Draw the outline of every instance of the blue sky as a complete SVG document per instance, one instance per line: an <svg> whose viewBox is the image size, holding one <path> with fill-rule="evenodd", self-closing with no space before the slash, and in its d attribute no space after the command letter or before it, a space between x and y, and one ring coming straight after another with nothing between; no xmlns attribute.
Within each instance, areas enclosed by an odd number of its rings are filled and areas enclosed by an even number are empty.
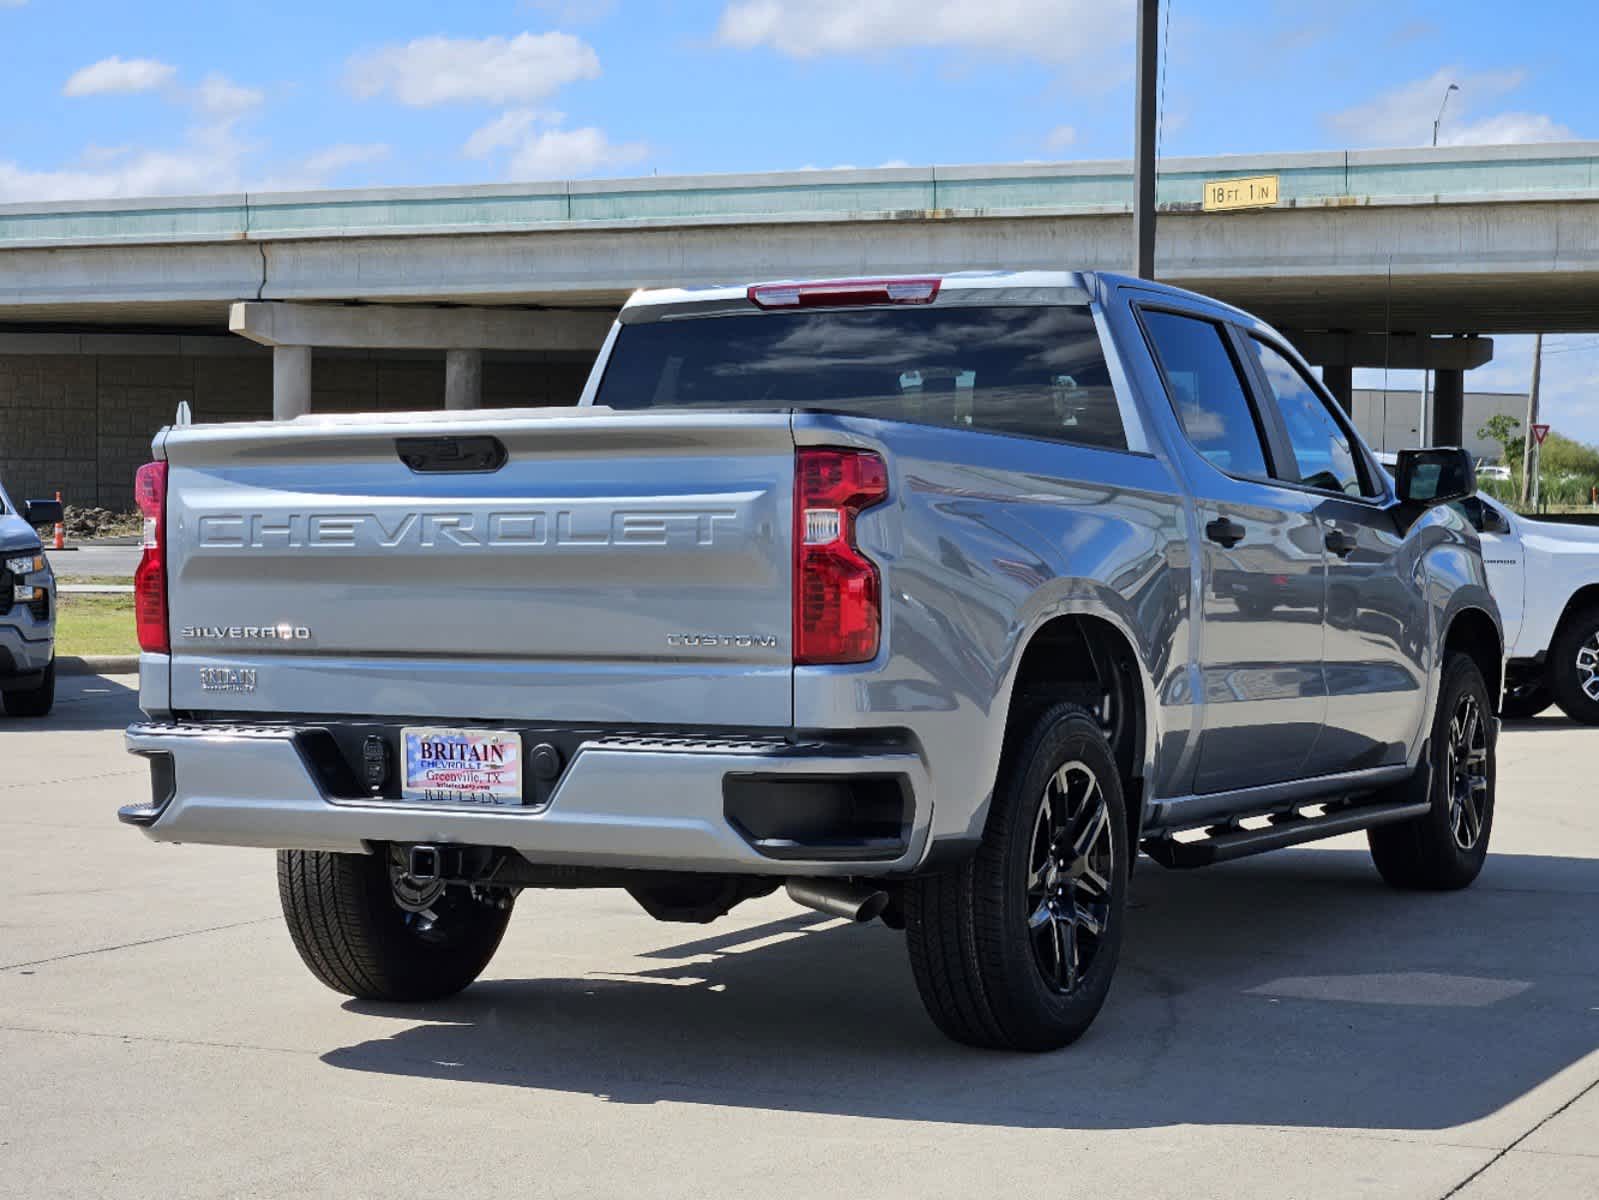
<svg viewBox="0 0 1599 1200"><path fill-rule="evenodd" d="M1132 0L466 0L450 5L403 0L240 0L199 4L78 0L0 0L0 202L218 190L482 182L518 179L1127 156L1131 147ZM1179 155L1425 144L1445 84L1456 81L1441 140L1480 143L1599 138L1599 91L1592 86L1591 4L1538 0L1514 8L1479 0L1348 0L1339 4L1262 0L1172 0L1161 153ZM1544 379L1555 425L1599 441L1599 353L1576 349L1599 338L1553 340ZM1525 387L1526 339L1501 339L1499 360L1469 377L1471 387Z"/></svg>

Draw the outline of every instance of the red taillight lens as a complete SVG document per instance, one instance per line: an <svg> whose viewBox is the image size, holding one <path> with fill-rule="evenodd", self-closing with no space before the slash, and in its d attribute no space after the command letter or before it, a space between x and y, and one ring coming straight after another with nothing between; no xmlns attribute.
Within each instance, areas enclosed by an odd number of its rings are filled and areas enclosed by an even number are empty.
<svg viewBox="0 0 1599 1200"><path fill-rule="evenodd" d="M137 471L134 490L136 503L143 517L143 553L134 575L136 629L139 645L143 651L169 653L168 613L165 556L165 507L168 463L159 461L145 464Z"/></svg>
<svg viewBox="0 0 1599 1200"><path fill-rule="evenodd" d="M773 309L898 304L930 304L937 298L942 280L937 277L921 278L837 280L808 283L786 283L755 285L747 289L748 300L762 309Z"/></svg>
<svg viewBox="0 0 1599 1200"><path fill-rule="evenodd" d="M793 661L798 665L857 663L869 661L877 655L880 632L880 579L876 567L855 547L855 517L862 511L888 498L887 471L882 458L871 452L826 448L802 448L796 452L794 606Z"/></svg>

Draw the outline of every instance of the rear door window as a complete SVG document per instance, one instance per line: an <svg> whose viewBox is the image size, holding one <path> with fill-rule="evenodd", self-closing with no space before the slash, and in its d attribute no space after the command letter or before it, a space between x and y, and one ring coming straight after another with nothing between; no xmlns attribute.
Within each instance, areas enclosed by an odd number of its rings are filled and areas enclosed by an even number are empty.
<svg viewBox="0 0 1599 1200"><path fill-rule="evenodd" d="M1157 355L1175 411L1191 443L1206 459L1229 474L1265 478L1268 474L1264 438L1234 357L1220 326L1208 320L1165 311L1145 309L1141 316Z"/></svg>
<svg viewBox="0 0 1599 1200"><path fill-rule="evenodd" d="M1246 339L1276 404L1297 465L1299 481L1308 486L1352 496L1371 496L1377 493L1361 469L1353 440L1330 410L1328 404L1293 363L1272 345L1252 336Z"/></svg>
<svg viewBox="0 0 1599 1200"><path fill-rule="evenodd" d="M1045 439L1119 450L1127 449L1125 431L1092 314L1084 305L998 306L934 305L922 307L870 308L671 319L622 326L594 403L622 410L659 409L820 410Z"/></svg>

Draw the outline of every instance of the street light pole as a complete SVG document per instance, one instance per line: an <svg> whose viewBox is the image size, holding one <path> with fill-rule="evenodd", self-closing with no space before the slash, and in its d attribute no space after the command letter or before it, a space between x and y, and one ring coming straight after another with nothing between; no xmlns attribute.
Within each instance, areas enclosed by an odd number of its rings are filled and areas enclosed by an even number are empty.
<svg viewBox="0 0 1599 1200"><path fill-rule="evenodd" d="M1441 123L1450 94L1460 89L1456 83L1450 83L1445 91L1438 115L1433 124L1432 145L1435 149L1438 144L1438 140Z"/></svg>
<svg viewBox="0 0 1599 1200"><path fill-rule="evenodd" d="M1155 259L1155 188L1157 109L1158 43L1157 39L1159 0L1139 0L1137 27L1134 182L1134 240L1136 249L1135 272L1138 278L1153 279Z"/></svg>

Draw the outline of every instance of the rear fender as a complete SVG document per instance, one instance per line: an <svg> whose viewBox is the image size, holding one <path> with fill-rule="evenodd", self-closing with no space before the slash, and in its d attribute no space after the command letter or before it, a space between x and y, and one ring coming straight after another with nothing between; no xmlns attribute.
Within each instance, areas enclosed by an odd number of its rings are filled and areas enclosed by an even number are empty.
<svg viewBox="0 0 1599 1200"><path fill-rule="evenodd" d="M993 764L990 778L996 786L1005 744L1008 718L1020 669L1031 641L1046 624L1064 616L1094 617L1113 627L1132 649L1143 711L1142 736L1135 777L1148 781L1154 777L1155 752L1159 743L1160 715L1155 684L1149 670L1150 654L1119 595L1090 580L1063 579L1040 591L1020 616L1010 642L1011 649L993 710L1005 718L990 723L985 736L985 761ZM993 786L972 815L967 838L980 839L993 798ZM1151 790L1145 787L1144 805L1147 816Z"/></svg>

